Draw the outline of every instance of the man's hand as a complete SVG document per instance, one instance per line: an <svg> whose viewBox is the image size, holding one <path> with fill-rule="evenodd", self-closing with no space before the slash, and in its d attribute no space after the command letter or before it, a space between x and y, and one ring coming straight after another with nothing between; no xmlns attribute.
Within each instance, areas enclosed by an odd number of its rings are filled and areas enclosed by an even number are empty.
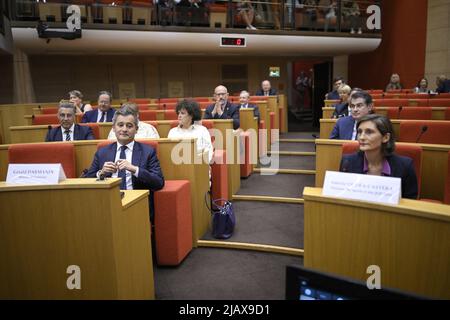
<svg viewBox="0 0 450 320"><path fill-rule="evenodd" d="M131 163L124 159L119 159L116 163L117 170L127 170L131 172L133 175L136 171L137 169L137 167L131 164Z"/></svg>
<svg viewBox="0 0 450 320"><path fill-rule="evenodd" d="M212 115L215 116L215 114L219 114L217 115L222 116L223 112L223 107L222 103L220 99L219 99L215 102L215 106L213 110L212 111Z"/></svg>
<svg viewBox="0 0 450 320"><path fill-rule="evenodd" d="M111 174L116 172L117 171L117 167L115 163L113 162L105 162L103 167L101 171L101 174L105 175L107 173L111 173Z"/></svg>

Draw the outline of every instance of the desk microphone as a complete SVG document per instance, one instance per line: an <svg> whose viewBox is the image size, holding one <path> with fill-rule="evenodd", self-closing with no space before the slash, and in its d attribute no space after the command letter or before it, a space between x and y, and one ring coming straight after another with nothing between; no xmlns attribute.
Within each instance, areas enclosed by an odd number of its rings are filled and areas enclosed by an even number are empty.
<svg viewBox="0 0 450 320"><path fill-rule="evenodd" d="M403 108L403 106L399 106L398 109L397 118L400 119L400 114Z"/></svg>
<svg viewBox="0 0 450 320"><path fill-rule="evenodd" d="M426 125L425 125L421 127L421 131L416 140L415 143L418 143L422 135L428 130L428 126Z"/></svg>
<svg viewBox="0 0 450 320"><path fill-rule="evenodd" d="M48 125L48 131L52 130L52 126L50 125Z"/></svg>

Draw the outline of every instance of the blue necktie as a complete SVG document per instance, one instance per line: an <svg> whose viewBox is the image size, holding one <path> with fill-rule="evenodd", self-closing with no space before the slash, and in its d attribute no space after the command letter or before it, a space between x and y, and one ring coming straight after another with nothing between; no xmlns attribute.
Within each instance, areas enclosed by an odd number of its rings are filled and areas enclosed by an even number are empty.
<svg viewBox="0 0 450 320"><path fill-rule="evenodd" d="M65 130L64 132L66 135L66 139L64 140L68 141L71 141L70 132L70 130Z"/></svg>
<svg viewBox="0 0 450 320"><path fill-rule="evenodd" d="M105 122L105 118L106 112L102 112L102 115L99 122Z"/></svg>
<svg viewBox="0 0 450 320"><path fill-rule="evenodd" d="M126 170L120 170L118 173L118 177L122 178L121 185L120 189L122 190L126 190L127 189L126 180ZM127 148L127 146L121 146L120 159L126 159L125 151Z"/></svg>

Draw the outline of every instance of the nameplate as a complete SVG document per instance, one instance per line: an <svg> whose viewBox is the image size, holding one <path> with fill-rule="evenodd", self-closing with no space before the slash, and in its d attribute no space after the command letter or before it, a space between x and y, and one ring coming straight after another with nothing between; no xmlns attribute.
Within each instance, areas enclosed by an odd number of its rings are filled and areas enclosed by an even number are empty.
<svg viewBox="0 0 450 320"><path fill-rule="evenodd" d="M21 184L56 184L66 179L65 173L61 164L9 164L6 182L8 183Z"/></svg>
<svg viewBox="0 0 450 320"><path fill-rule="evenodd" d="M366 201L388 204L398 204L401 197L401 179L399 178L361 174L327 171L325 177L323 191L323 195L347 199Z"/></svg>

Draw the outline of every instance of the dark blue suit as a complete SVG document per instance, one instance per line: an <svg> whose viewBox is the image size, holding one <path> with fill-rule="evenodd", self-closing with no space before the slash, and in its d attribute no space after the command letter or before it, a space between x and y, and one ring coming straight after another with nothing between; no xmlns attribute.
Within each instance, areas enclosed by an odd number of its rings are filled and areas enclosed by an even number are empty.
<svg viewBox="0 0 450 320"><path fill-rule="evenodd" d="M391 169L391 177L401 178L402 198L417 199L418 193L418 184L413 162L412 158L395 155L397 154L393 154L385 158L387 160ZM358 153L347 155L343 155L341 160L340 171L345 172L356 173L363 174L364 158L364 152L356 152Z"/></svg>
<svg viewBox="0 0 450 320"><path fill-rule="evenodd" d="M277 91L275 89L271 88L269 91L269 96L273 96L277 95ZM263 96L265 95L263 90L262 89L258 89L260 90L257 90L255 95L258 96Z"/></svg>
<svg viewBox="0 0 450 320"><path fill-rule="evenodd" d="M98 112L102 112L98 109L94 109L96 110L87 111L83 116L81 122L84 123L96 123L97 121L98 116ZM113 117L115 113L115 109L111 108L107 111L106 118L106 122L112 122Z"/></svg>
<svg viewBox="0 0 450 320"><path fill-rule="evenodd" d="M232 104L228 101L227 100L227 104L225 106L224 111L220 117L217 113L213 116L212 117L212 112L215 106L215 104L210 105L206 108L205 113L203 118L206 119L233 119L233 127L236 131L240 126L239 111L239 107Z"/></svg>
<svg viewBox="0 0 450 320"><path fill-rule="evenodd" d="M337 90L335 90L333 91L328 93L327 96L327 100L339 100L340 98L340 96Z"/></svg>
<svg viewBox="0 0 450 320"><path fill-rule="evenodd" d="M450 79L446 80L436 89L436 92L441 93L450 93Z"/></svg>
<svg viewBox="0 0 450 320"><path fill-rule="evenodd" d="M335 105L335 109L333 113L332 118L338 118L345 117L349 115L348 104L349 103L340 103L342 104L337 104Z"/></svg>
<svg viewBox="0 0 450 320"><path fill-rule="evenodd" d="M95 140L92 130L89 126L81 126L75 123L73 135L73 140ZM58 141L63 141L62 131L61 130L61 126L56 127L48 131L45 141L47 142Z"/></svg>
<svg viewBox="0 0 450 320"><path fill-rule="evenodd" d="M247 108L252 108L254 109L253 113L254 111L254 117L257 117L258 119L258 125L260 121L260 112L258 106L253 104L249 104L248 103ZM238 105L238 109L240 110L242 106L240 105Z"/></svg>
<svg viewBox="0 0 450 320"><path fill-rule="evenodd" d="M153 219L153 192L162 189L164 185L164 179L156 153L155 149L150 146L135 141L132 156L132 164L139 167L138 177L132 176L132 181L133 189L150 190L150 215L152 221ZM105 162L111 161L115 163L115 159L117 150L117 142L100 149L96 152L95 156L90 168L86 174L86 177L96 177L98 171L102 169Z"/></svg>
<svg viewBox="0 0 450 320"><path fill-rule="evenodd" d="M331 134L330 135L330 139L351 140L352 138L353 130L355 122L354 118L350 116L346 116L348 117L343 117L339 118L334 127Z"/></svg>

